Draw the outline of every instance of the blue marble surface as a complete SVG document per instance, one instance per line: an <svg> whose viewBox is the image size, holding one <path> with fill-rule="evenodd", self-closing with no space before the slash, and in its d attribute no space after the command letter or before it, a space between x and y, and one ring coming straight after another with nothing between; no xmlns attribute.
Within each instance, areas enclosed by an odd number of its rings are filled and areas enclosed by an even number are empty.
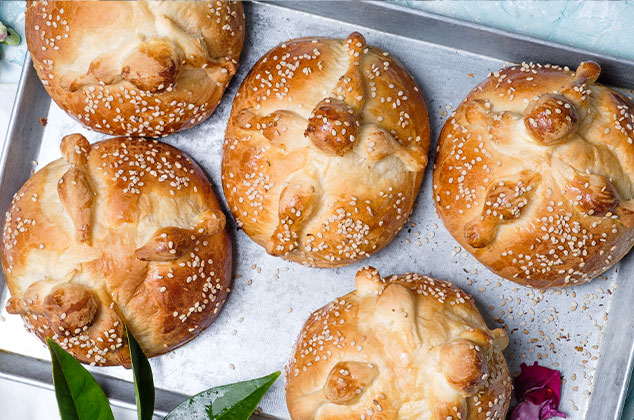
<svg viewBox="0 0 634 420"><path fill-rule="evenodd" d="M10 47L0 44L1 55L0 64L0 83L16 83L19 79L20 74L26 51L26 43L24 40L24 15L25 1L0 1L0 19L5 25L10 27L20 34L21 40L21 45ZM12 98L1 98L3 106L5 100L13 102Z"/></svg>
<svg viewBox="0 0 634 420"><path fill-rule="evenodd" d="M399 0L395 2L415 8L493 27L560 43L629 59L634 59L634 2L630 1L459 1L430 1Z"/></svg>
<svg viewBox="0 0 634 420"><path fill-rule="evenodd" d="M634 1L557 1L543 2L521 1L429 1L397 0L396 2L411 7L489 26L624 58L634 60ZM18 81L26 49L24 40L18 47L0 46L3 57L0 61L0 84L13 84ZM18 32L24 38L24 1L0 1L0 20ZM622 420L634 420L634 391L631 386ZM0 107L11 107L14 98L0 97Z"/></svg>

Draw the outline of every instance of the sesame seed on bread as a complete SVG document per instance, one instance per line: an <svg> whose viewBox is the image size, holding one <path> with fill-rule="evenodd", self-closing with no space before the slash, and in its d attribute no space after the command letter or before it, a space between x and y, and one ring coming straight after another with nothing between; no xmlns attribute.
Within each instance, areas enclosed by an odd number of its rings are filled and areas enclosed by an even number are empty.
<svg viewBox="0 0 634 420"><path fill-rule="evenodd" d="M423 98L415 82L405 68L387 52L367 45L362 35L353 32L347 39L305 38L290 40L275 47L258 61L242 84L236 96L228 123L223 151L222 182L228 204L240 227L270 254L307 265L322 267L342 266L366 258L388 244L407 220L420 187L429 147L429 122Z"/></svg>
<svg viewBox="0 0 634 420"><path fill-rule="evenodd" d="M425 419L504 420L510 401L511 379L502 351L509 344L505 330L488 328L470 296L450 283L417 274L408 274L381 278L376 269L367 266L357 273L355 291L336 299L310 316L299 336L286 372L286 395L288 408L293 420L341 420L345 419L386 420Z"/></svg>
<svg viewBox="0 0 634 420"><path fill-rule="evenodd" d="M134 136L159 137L200 124L214 111L237 68L245 33L245 20L241 2L223 1L36 1L28 2L25 27L27 44L36 70L44 86L53 99L63 110L86 126L106 134Z"/></svg>
<svg viewBox="0 0 634 420"><path fill-rule="evenodd" d="M214 321L226 299L231 279L232 245L225 228L225 217L202 170L188 157L178 149L156 141L126 138L115 138L91 144L80 134L65 136L61 143L62 159L54 161L34 174L15 195L5 218L2 234L1 258L6 282L11 295L6 311L22 316L28 328L42 340L49 336L82 362L100 365L130 364L124 325L128 326L148 357L165 353L194 338Z"/></svg>
<svg viewBox="0 0 634 420"><path fill-rule="evenodd" d="M631 249L634 239L634 106L628 98L614 90L596 82L600 72L599 64L583 61L575 71L551 65L523 64L496 71L472 91L448 119L440 135L433 179L436 208L447 229L461 245L497 274L520 284L540 288L585 283L610 268Z"/></svg>

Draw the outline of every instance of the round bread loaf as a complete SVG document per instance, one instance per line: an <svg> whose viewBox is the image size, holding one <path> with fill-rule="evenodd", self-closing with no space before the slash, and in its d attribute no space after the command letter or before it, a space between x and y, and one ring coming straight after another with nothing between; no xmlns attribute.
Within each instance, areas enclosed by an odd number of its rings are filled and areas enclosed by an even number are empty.
<svg viewBox="0 0 634 420"><path fill-rule="evenodd" d="M356 290L334 301L311 315L298 338L292 359L287 367L286 384L287 405L293 420L328 420L351 419L382 420L427 419L434 420L504 420L508 408L512 386L508 369L502 351L508 345L508 337L503 329L489 330L469 295L449 283L418 274L408 274L381 279L375 268L365 267L356 274Z"/></svg>
<svg viewBox="0 0 634 420"><path fill-rule="evenodd" d="M407 220L420 186L429 147L429 126L426 108L421 93L407 70L386 52L366 45L365 38L354 32L345 40L321 38L306 38L291 40L274 48L258 61L242 84L234 101L226 133L222 166L223 188L230 208L241 228L270 254L312 266L324 267L343 266L367 257L389 243Z"/></svg>
<svg viewBox="0 0 634 420"><path fill-rule="evenodd" d="M595 62L584 62L574 71L556 66L524 64L503 69L492 74L472 91L445 123L440 136L434 171L434 195L437 211L449 231L462 246L498 275L524 285L540 288L584 283L610 268L631 249L634 238L634 107L629 98L596 82L601 69Z"/></svg>
<svg viewBox="0 0 634 420"><path fill-rule="evenodd" d="M225 89L237 69L245 31L244 13L241 2L217 1L75 1L28 2L26 13L26 38L35 69L52 99L67 113L92 129L112 135L159 137L197 125L209 117L221 99Z"/></svg>
<svg viewBox="0 0 634 420"><path fill-rule="evenodd" d="M165 353L192 339L212 323L225 301L231 281L231 241L225 229L225 219L207 179L199 167L179 150L162 143L140 139L114 138L90 145L82 135L73 134L63 138L61 145L63 159L56 160L33 175L16 194L6 215L2 236L2 266L11 295L6 311L22 316L28 328L42 340L50 337L81 361L100 365L129 364L129 356L124 327L128 327L148 357Z"/></svg>

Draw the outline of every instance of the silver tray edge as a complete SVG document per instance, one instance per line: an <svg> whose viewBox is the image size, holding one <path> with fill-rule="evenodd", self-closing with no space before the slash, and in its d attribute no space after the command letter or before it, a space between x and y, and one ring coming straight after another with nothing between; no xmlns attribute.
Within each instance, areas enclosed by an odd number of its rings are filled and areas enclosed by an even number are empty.
<svg viewBox="0 0 634 420"><path fill-rule="evenodd" d="M541 40L394 4L372 1L364 3L362 7L356 2L337 2L337 21L342 21L384 32L393 24L392 30L399 35L515 62L531 59L535 61L575 64L584 59L594 59L602 65L602 82L634 89L634 61ZM602 418L619 420L634 365L634 324L631 320L630 306L634 299L634 282L620 282L610 307L602 348L611 350L609 354L600 358L589 403L584 418L590 420ZM7 191L8 186L22 184L30 175L30 166L23 164L36 158L43 128L35 116L44 115L50 104L50 100L35 102L29 101L42 95L43 88L27 55L18 87L18 91L0 158L0 209L7 209L15 191ZM0 351L0 377L45 388L53 389L48 362L17 354ZM97 378L115 405L130 408L134 406L134 395L125 381L97 374ZM332 17L331 1L303 2L264 1L262 3L326 17ZM186 396L163 390L157 390L157 415L164 415ZM619 264L620 275L627 277L634 272L634 257L628 255ZM469 34L480 33L480 37L449 37L440 29L443 25L454 33L457 28ZM4 288L4 278L0 274L0 298ZM17 118L29 113L33 118ZM9 156L20 156L21 159L10 160ZM481 45L475 46L476 38ZM614 372L623 372L622 377ZM621 320L630 321L624 325ZM412 22L418 23L413 29ZM444 38L440 43L440 33ZM517 48L518 44L526 48Z"/></svg>

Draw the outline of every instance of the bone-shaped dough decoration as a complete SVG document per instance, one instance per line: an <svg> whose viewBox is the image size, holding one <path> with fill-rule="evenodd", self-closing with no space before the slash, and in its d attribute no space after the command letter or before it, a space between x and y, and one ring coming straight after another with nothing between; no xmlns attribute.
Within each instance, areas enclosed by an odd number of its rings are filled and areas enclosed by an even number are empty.
<svg viewBox="0 0 634 420"><path fill-rule="evenodd" d="M362 35L354 33L344 40L302 38L280 44L258 61L236 95L227 129L223 158L223 186L231 209L241 227L271 254L315 266L338 266L367 257L387 244L402 225L411 210L427 160L429 129L425 107L419 90L406 70L387 53L368 45Z"/></svg>
<svg viewBox="0 0 634 420"><path fill-rule="evenodd" d="M287 368L286 387L287 405L293 419L332 420L346 418L401 420L416 418L439 420L473 420L481 418L479 407L486 407L488 419L504 420L510 400L511 379L501 351L509 344L506 332L501 329L489 330L469 296L449 283L416 274L409 274L381 278L377 270L366 266L356 274L356 290L339 298L312 314L299 335L293 355Z"/></svg>
<svg viewBox="0 0 634 420"><path fill-rule="evenodd" d="M621 94L596 82L601 71L597 63L583 61L575 71L555 66L526 63L494 72L468 95L466 99L448 119L441 133L434 173L434 195L438 212L452 235L467 249L497 274L520 283L540 288L586 282L610 267L624 255L634 242L632 209L634 196L634 148L634 105Z"/></svg>

